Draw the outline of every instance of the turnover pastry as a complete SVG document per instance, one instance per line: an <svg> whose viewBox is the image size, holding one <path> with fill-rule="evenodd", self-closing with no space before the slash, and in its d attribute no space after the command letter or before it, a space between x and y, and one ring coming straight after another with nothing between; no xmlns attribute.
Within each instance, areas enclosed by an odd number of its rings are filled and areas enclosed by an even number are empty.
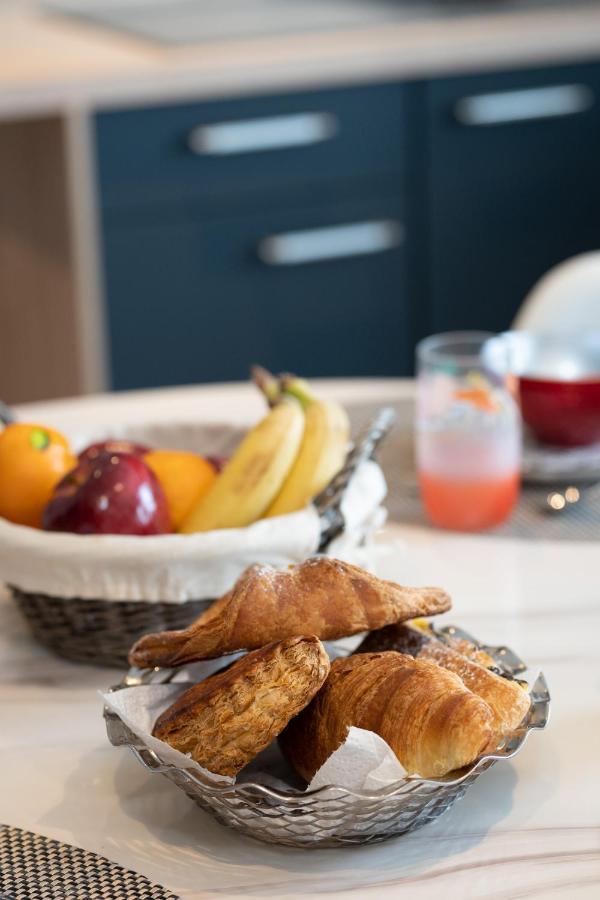
<svg viewBox="0 0 600 900"><path fill-rule="evenodd" d="M381 579L353 565L326 557L316 557L282 571L266 565L253 565L244 572L231 590L218 600L187 629L146 635L133 646L129 657L131 664L141 667L175 666L203 659L213 658L242 649L253 649L293 635L311 633L323 640L335 639L419 616L429 616L449 610L451 603L448 594L439 588L422 588L404 587Z"/></svg>
<svg viewBox="0 0 600 900"><path fill-rule="evenodd" d="M359 647L356 653L393 650L410 655L415 658L430 660L458 675L469 689L484 699L492 710L494 730L498 735L503 736L510 733L522 722L530 707L530 696L517 681L499 676L472 658L488 659L493 666L493 660L486 654L476 657L477 649L467 641L460 641L461 649L471 648L470 658L443 643L432 635L408 625L400 624L385 627L368 635Z"/></svg>
<svg viewBox="0 0 600 900"><path fill-rule="evenodd" d="M188 754L203 767L216 774L234 776L278 735L290 719L303 709L321 687L329 671L329 659L321 642L314 636L290 638L264 647L243 657L224 670L215 674L184 692L156 721L152 734L183 753Z"/></svg>
<svg viewBox="0 0 600 900"><path fill-rule="evenodd" d="M458 676L429 661L416 660L409 656L392 651L380 653L365 653L334 661L327 681L311 703L288 726L279 738L282 749L294 768L308 781L345 739L350 725L376 732L385 740L409 774L419 774L425 777L439 777L472 762L490 745L493 735L493 714L486 702L466 688Z"/></svg>

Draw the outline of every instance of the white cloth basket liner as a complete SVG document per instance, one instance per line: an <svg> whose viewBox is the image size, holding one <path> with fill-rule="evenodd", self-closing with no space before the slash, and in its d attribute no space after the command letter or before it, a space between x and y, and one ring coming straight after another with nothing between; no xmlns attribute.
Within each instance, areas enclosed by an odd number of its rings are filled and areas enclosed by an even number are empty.
<svg viewBox="0 0 600 900"><path fill-rule="evenodd" d="M148 601L180 603L190 600L210 599L225 593L248 565L259 562L281 567L301 561L317 552L320 538L319 516L313 506L294 514L259 521L248 527L188 535L138 536L84 535L45 532L0 520L0 580L24 591L54 596L123 601ZM368 462L359 469L349 484L342 506L348 528L330 547L328 552L350 561L365 563L364 543L385 517L381 504L386 494L385 478L376 463ZM185 423L111 430L110 436L140 440L152 446L194 450L209 455L228 454L242 436L240 430L221 425ZM79 450L88 443L106 436L105 432L71 435L74 447Z"/></svg>

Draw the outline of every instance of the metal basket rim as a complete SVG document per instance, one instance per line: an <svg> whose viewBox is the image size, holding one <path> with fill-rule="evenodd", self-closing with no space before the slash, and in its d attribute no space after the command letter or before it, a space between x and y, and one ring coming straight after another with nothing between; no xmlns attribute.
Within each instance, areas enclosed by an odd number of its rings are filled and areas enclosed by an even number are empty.
<svg viewBox="0 0 600 900"><path fill-rule="evenodd" d="M234 793L241 797L259 795L286 805L297 805L329 792L359 800L385 800L411 787L452 788L480 774L496 762L514 758L524 745L531 731L544 729L549 718L550 694L544 674L540 672L530 690L532 702L527 718L504 740L504 746L483 754L454 779L434 779L408 775L397 782L376 791L355 791L340 785L331 784L308 790L293 788L283 790L258 782L227 783L210 779L193 770L162 762L156 753L131 731L117 714L105 706L104 712L109 740L115 745L128 746L144 767L153 773L164 774L175 772L210 795L215 796ZM505 646L495 646L482 643L471 634L455 626L449 625L435 632L441 635L456 634L470 641L490 655L499 667L508 674L524 671L527 667L517 654ZM110 726L111 721L118 721L131 739L113 741ZM134 685L123 683L110 687L109 692L133 686L143 686L143 682ZM509 654L513 661L509 667L503 665L504 657Z"/></svg>

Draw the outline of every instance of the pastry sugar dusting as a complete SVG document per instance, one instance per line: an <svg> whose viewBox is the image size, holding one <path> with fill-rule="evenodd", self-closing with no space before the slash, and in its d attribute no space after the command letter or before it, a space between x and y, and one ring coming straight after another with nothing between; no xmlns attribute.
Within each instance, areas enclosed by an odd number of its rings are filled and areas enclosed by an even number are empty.
<svg viewBox="0 0 600 900"><path fill-rule="evenodd" d="M172 666L218 657L241 650L253 650L272 642L296 635L315 634L322 640L333 640L419 616L433 615L449 610L451 603L449 595L440 588L405 587L381 579L354 565L325 557L317 557L279 572L268 566L248 567L228 593L218 600L185 630L145 635L133 647L130 653L130 663L139 667Z"/></svg>
<svg viewBox="0 0 600 900"><path fill-rule="evenodd" d="M351 726L372 731L386 742L407 772L430 778L442 777L473 763L481 754L500 746L525 719L532 701L520 682L499 675L492 659L466 640L444 636L443 641L429 625L429 618L450 609L452 600L443 589L407 587L380 579L358 566L325 557L315 557L281 571L265 565L249 566L233 587L185 630L146 635L131 648L130 662L141 667L174 666L248 650L236 662L186 690L156 721L153 734L218 775L236 775L278 736L284 755L302 778L308 780L344 742ZM368 632L353 654L330 662L322 642L362 633Z"/></svg>

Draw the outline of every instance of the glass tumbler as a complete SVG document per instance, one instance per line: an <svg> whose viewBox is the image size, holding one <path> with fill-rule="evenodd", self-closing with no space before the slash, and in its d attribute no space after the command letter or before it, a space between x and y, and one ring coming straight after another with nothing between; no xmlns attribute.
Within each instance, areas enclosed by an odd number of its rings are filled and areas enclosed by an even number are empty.
<svg viewBox="0 0 600 900"><path fill-rule="evenodd" d="M503 336L482 332L457 332L437 335L422 340L417 347L416 459L422 499L427 516L433 524L443 528L465 531L478 531L499 525L509 517L518 497L520 482L521 445L521 422L519 410L511 389L508 343Z"/></svg>

